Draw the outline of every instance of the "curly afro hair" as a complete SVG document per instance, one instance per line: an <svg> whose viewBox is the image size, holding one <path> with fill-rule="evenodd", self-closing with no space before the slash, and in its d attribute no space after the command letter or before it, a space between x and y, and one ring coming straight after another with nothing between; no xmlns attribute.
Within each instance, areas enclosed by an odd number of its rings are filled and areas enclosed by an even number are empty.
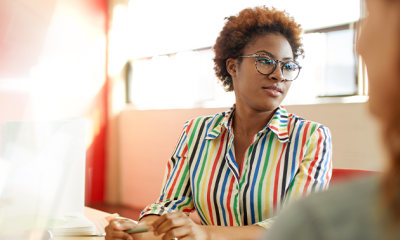
<svg viewBox="0 0 400 240"><path fill-rule="evenodd" d="M221 82L226 92L227 91L233 91L233 84L231 76L228 72L226 66L226 60L229 58L237 58L243 54L243 49L256 37L272 33L283 35L288 41L292 49L293 55L295 60L300 56L304 55L303 45L301 42L301 36L302 30L301 25L296 23L292 17L284 11L279 11L274 8L269 8L265 6L260 7L250 8L243 9L237 16L232 16L225 18L227 21L213 47L215 54L214 63L215 67L214 68L216 75Z"/></svg>

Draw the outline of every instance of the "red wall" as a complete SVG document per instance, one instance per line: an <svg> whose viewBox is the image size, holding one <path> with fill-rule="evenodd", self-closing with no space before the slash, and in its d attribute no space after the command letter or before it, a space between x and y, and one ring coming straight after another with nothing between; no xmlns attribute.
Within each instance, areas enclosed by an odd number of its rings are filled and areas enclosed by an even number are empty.
<svg viewBox="0 0 400 240"><path fill-rule="evenodd" d="M105 143L107 122L107 93L106 58L107 0L0 0L0 121L19 120L57 119L75 117L86 117L89 121L87 133L87 156L86 203L103 202L104 194Z"/></svg>

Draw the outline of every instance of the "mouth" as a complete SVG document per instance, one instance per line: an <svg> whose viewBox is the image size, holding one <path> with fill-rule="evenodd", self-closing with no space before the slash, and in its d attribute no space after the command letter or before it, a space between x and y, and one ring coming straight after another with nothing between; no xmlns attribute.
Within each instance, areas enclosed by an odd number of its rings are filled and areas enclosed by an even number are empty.
<svg viewBox="0 0 400 240"><path fill-rule="evenodd" d="M281 93L282 95L283 91L280 87L276 86L269 86L267 87L262 87L262 88L267 90L267 89L274 92L279 93Z"/></svg>

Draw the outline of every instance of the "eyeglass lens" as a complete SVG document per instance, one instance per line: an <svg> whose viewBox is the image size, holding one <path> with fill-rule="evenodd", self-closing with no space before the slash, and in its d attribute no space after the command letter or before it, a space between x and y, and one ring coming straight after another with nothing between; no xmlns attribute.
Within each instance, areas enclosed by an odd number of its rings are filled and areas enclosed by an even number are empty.
<svg viewBox="0 0 400 240"><path fill-rule="evenodd" d="M260 56L257 60L257 67L259 71L263 74L271 74L274 70L277 64L277 61L273 59L266 56ZM288 61L288 62L283 63L282 72L286 80L292 80L296 79L299 73L300 69L299 65L296 63L292 61Z"/></svg>

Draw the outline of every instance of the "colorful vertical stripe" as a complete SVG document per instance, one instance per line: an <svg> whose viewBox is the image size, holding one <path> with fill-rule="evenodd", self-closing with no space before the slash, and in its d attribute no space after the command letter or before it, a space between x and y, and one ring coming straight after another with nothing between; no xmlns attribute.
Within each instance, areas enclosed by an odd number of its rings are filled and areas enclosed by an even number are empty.
<svg viewBox="0 0 400 240"><path fill-rule="evenodd" d="M171 157L167 164L161 196L155 203L150 205L142 212L141 217L150 214L156 214L160 215L173 211L191 212L197 210L203 225L240 226L256 224L268 229L273 222L274 216L291 202L314 191L319 191L327 188L331 177L332 165L332 143L329 129L321 124L305 120L293 114L289 114L283 106L279 107L265 128L255 135L252 143L245 153L241 171L235 160L233 129L231 124L235 111L235 106L228 111L211 116L193 119L184 124L184 128Z"/></svg>

